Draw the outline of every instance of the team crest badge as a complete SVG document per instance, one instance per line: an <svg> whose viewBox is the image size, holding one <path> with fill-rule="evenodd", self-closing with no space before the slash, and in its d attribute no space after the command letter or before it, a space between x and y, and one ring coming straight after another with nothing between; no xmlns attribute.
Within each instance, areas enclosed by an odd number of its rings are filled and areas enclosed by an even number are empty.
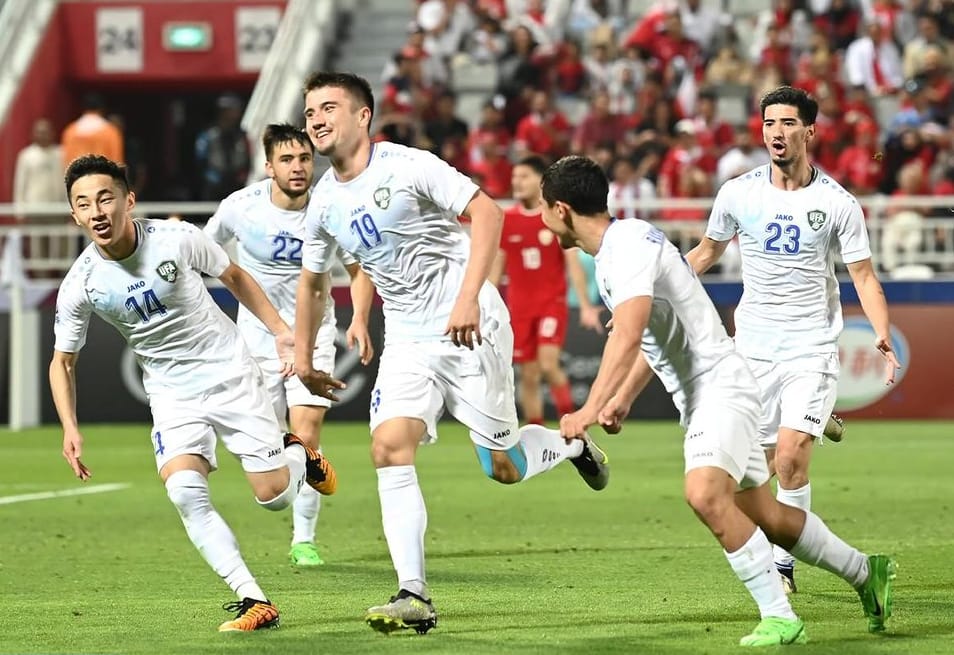
<svg viewBox="0 0 954 655"><path fill-rule="evenodd" d="M374 192L373 197L374 202L380 209L385 210L389 207L391 196L391 190L387 187L380 187Z"/></svg>
<svg viewBox="0 0 954 655"><path fill-rule="evenodd" d="M538 239L542 246L546 246L550 245L554 241L554 236L552 232L548 229L542 229L538 234Z"/></svg>
<svg viewBox="0 0 954 655"><path fill-rule="evenodd" d="M164 280L169 283L174 283L177 278L178 270L174 261L170 260L166 260L159 264L159 265L156 269L157 274Z"/></svg>
<svg viewBox="0 0 954 655"><path fill-rule="evenodd" d="M817 231L825 224L826 218L825 212L818 210L813 210L808 212L807 217L809 226L814 230Z"/></svg>

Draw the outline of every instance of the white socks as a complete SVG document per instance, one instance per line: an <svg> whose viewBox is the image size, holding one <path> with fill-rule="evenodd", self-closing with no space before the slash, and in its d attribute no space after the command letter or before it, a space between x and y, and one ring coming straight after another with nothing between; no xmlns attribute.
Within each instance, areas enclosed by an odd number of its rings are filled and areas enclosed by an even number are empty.
<svg viewBox="0 0 954 655"><path fill-rule="evenodd" d="M776 496L778 501L783 504L801 509L808 513L811 507L811 483L807 483L798 489L789 490L778 486ZM794 566L795 557L783 548L776 545L773 548L774 560L777 566L789 567Z"/></svg>
<svg viewBox="0 0 954 655"><path fill-rule="evenodd" d="M307 486L305 482L306 466L306 457L304 448L294 443L291 447L284 449L286 464L289 470L290 486L294 485L299 488Z"/></svg>
<svg viewBox="0 0 954 655"><path fill-rule="evenodd" d="M756 527L755 531L748 541L738 550L732 553L724 552L732 569L744 584L759 607L761 618L774 617L789 619L797 618L785 594L780 577L776 571L772 559L772 547L766 536L760 528Z"/></svg>
<svg viewBox="0 0 954 655"><path fill-rule="evenodd" d="M259 600L267 600L265 595L243 561L234 535L222 518L211 505L207 480L201 473L191 470L181 470L170 475L165 484L169 498L177 508L189 538L205 560L216 573L221 576L240 599L247 597Z"/></svg>
<svg viewBox="0 0 954 655"><path fill-rule="evenodd" d="M292 544L306 542L314 542L320 504L320 494L305 483L301 488L298 495L293 504L293 531Z"/></svg>
<svg viewBox="0 0 954 655"><path fill-rule="evenodd" d="M427 516L414 465L382 467L377 469L379 494L383 528L393 564L396 571L400 587L423 598L428 598L424 567L424 536L427 524Z"/></svg>
<svg viewBox="0 0 954 655"><path fill-rule="evenodd" d="M791 553L800 560L836 574L857 589L863 585L869 574L867 556L847 544L831 531L817 515L807 511L804 528Z"/></svg>
<svg viewBox="0 0 954 655"><path fill-rule="evenodd" d="M584 443L579 440L573 440L568 444L560 435L559 431L534 424L530 424L519 428L520 441L526 460L526 470L523 481L553 468L563 461L580 456L583 451Z"/></svg>

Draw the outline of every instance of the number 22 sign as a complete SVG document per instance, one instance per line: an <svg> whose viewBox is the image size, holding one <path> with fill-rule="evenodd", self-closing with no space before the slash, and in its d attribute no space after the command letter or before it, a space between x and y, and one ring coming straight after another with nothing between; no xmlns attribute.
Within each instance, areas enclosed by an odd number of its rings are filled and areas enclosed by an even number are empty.
<svg viewBox="0 0 954 655"><path fill-rule="evenodd" d="M143 70L143 17L141 8L99 8L96 13L96 66L98 71L103 73L126 72L139 72Z"/></svg>

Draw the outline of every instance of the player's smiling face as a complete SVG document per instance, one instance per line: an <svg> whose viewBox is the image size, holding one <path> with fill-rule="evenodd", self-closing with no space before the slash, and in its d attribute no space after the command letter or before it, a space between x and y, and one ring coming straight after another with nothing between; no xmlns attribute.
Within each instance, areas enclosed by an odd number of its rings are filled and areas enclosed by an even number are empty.
<svg viewBox="0 0 954 655"><path fill-rule="evenodd" d="M765 107L763 122L763 138L773 163L781 167L786 167L806 157L808 143L814 136L814 125L806 126L799 117L797 107L789 105L777 104Z"/></svg>
<svg viewBox="0 0 954 655"><path fill-rule="evenodd" d="M361 131L367 131L371 116L370 108L360 106L345 88L333 86L326 86L310 90L305 97L305 110L306 128L317 152L323 156L331 157L347 155L349 151L355 148L361 136Z"/></svg>
<svg viewBox="0 0 954 655"><path fill-rule="evenodd" d="M266 173L271 177L282 192L290 198L300 197L308 192L312 183L314 170L313 153L312 148L295 141L275 144L271 159L266 162Z"/></svg>
<svg viewBox="0 0 954 655"><path fill-rule="evenodd" d="M129 215L135 205L134 193L125 191L120 183L107 174L91 174L76 179L70 190L70 200L73 218L78 225L85 229L94 243L111 256L126 256L116 249L122 250L123 242L129 240L131 228Z"/></svg>

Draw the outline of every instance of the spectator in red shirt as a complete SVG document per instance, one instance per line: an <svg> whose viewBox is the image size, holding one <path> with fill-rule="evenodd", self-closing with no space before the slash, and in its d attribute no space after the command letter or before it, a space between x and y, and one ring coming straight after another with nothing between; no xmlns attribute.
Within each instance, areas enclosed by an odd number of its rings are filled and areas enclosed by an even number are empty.
<svg viewBox="0 0 954 655"><path fill-rule="evenodd" d="M502 154L500 146L496 138L492 135L486 135L481 138L480 144L481 158L478 162L471 164L470 173L479 176L482 181L482 188L492 198L499 199L508 197L510 193L511 175L512 167L508 159Z"/></svg>
<svg viewBox="0 0 954 655"><path fill-rule="evenodd" d="M601 90L594 93L591 98L591 110L583 119L576 128L571 143L571 151L576 154L586 154L599 145L605 143L617 143L621 141L627 129L625 117L610 113L610 97L608 92Z"/></svg>
<svg viewBox="0 0 954 655"><path fill-rule="evenodd" d="M571 41L562 44L559 48L557 57L551 70L554 77L554 88L558 94L573 96L580 94L584 89L587 76L587 72L582 59L579 45L575 42Z"/></svg>
<svg viewBox="0 0 954 655"><path fill-rule="evenodd" d="M667 152L662 164L657 185L659 198L681 198L704 197L712 193L711 173L715 170L716 162L706 155L697 143L695 123L690 119L682 119L675 126L676 141L672 148ZM669 220L702 220L705 216L705 211L693 209L674 209L666 208L661 211L661 218Z"/></svg>
<svg viewBox="0 0 954 655"><path fill-rule="evenodd" d="M825 34L835 50L843 51L854 41L858 33L861 20L861 13L851 5L851 0L831 0L829 10L817 16L814 20L815 26Z"/></svg>
<svg viewBox="0 0 954 655"><path fill-rule="evenodd" d="M534 153L554 161L567 154L572 126L562 114L552 108L549 94L541 89L533 93L530 103L530 113L518 123L515 136L515 154L518 159Z"/></svg>
<svg viewBox="0 0 954 655"><path fill-rule="evenodd" d="M856 124L854 130L855 137L854 142L840 153L834 172L834 177L841 181L852 194L863 196L877 192L883 172L881 157L877 156L878 152L878 146L877 139L879 131L878 127L875 123L866 120Z"/></svg>
<svg viewBox="0 0 954 655"><path fill-rule="evenodd" d="M699 94L696 106L696 115L694 119L697 140L699 144L710 157L716 160L724 154L733 144L735 139L733 127L717 117L717 103L718 97L715 91L711 89L703 89Z"/></svg>
<svg viewBox="0 0 954 655"><path fill-rule="evenodd" d="M791 47L777 22L767 26L766 36L767 42L760 53L760 66L777 66L785 80L793 79L793 56Z"/></svg>
<svg viewBox="0 0 954 655"><path fill-rule="evenodd" d="M481 111L481 116L477 125L470 131L467 148L468 154L468 170L483 160L481 144L487 136L497 144L499 153L508 153L512 139L512 135L505 125L503 110L506 102L503 96L494 96L486 101Z"/></svg>
<svg viewBox="0 0 954 655"><path fill-rule="evenodd" d="M544 412L540 378L546 381L559 416L574 412L574 404L568 377L559 364L568 322L567 295L567 278L568 272L581 303L580 320L582 325L601 331L600 311L589 302L584 274L575 249L564 251L542 220L541 180L547 164L541 157L531 156L514 165L512 185L516 204L505 212L499 253L490 275L491 282L499 286L504 271L508 279L505 299L510 310L514 339L513 360L520 370L519 403L526 422L543 424Z"/></svg>

